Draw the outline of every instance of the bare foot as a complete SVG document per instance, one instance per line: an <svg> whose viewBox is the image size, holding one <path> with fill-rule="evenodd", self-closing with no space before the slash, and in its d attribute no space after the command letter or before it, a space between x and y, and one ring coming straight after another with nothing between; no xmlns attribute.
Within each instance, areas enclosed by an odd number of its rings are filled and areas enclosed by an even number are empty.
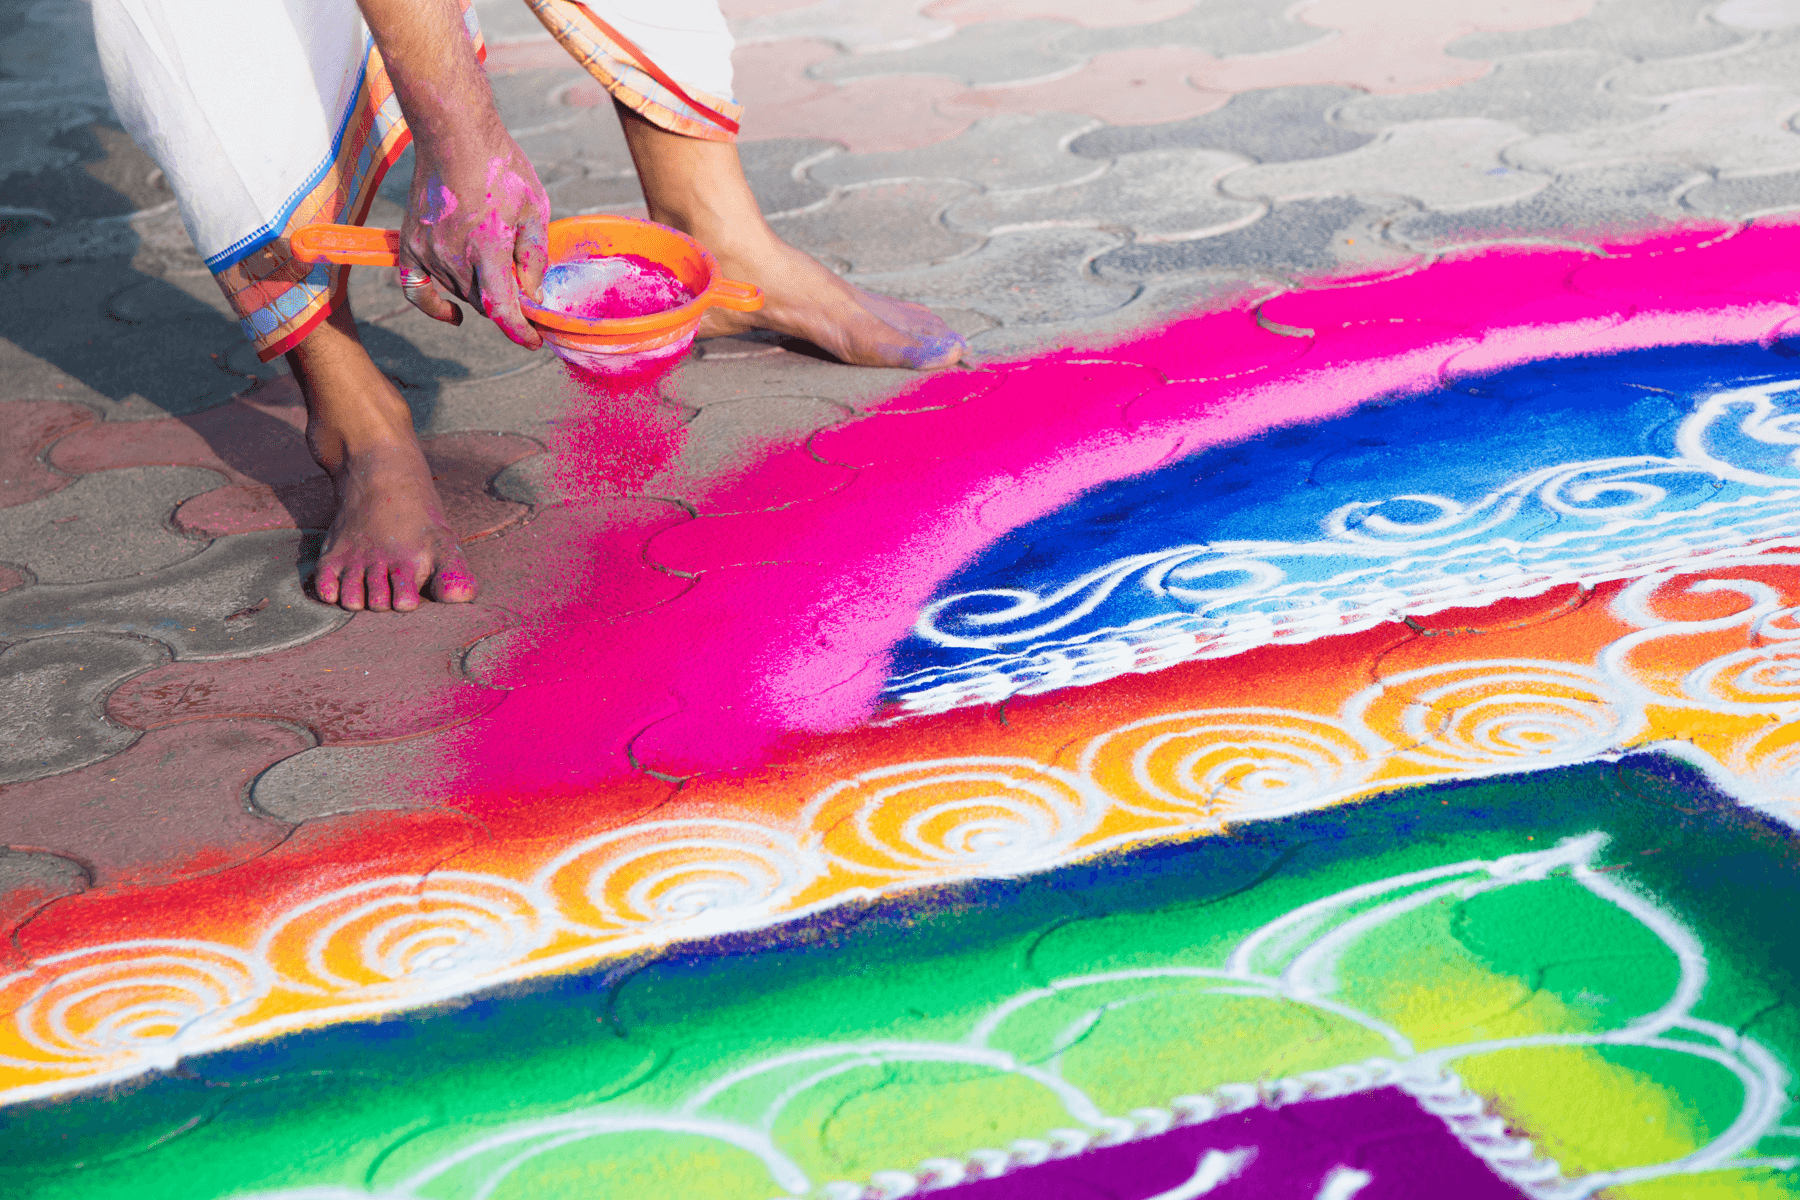
<svg viewBox="0 0 1800 1200"><path fill-rule="evenodd" d="M966 349L963 339L926 307L866 291L845 281L805 253L782 242L766 222L744 176L733 144L680 136L653 125L622 106L618 109L653 219L689 233L715 254L726 276L763 288L765 307L749 314L712 308L703 319L697 335L705 338L764 328L808 340L846 362L860 365L930 369L959 362Z"/></svg>
<svg viewBox="0 0 1800 1200"><path fill-rule="evenodd" d="M287 357L308 404L308 445L336 485L338 510L323 547L314 582L318 598L351 610L410 611L420 606L422 594L441 602L466 602L475 598L475 582L455 536L447 525L429 467L415 435L407 406L361 345L346 304L341 306Z"/></svg>

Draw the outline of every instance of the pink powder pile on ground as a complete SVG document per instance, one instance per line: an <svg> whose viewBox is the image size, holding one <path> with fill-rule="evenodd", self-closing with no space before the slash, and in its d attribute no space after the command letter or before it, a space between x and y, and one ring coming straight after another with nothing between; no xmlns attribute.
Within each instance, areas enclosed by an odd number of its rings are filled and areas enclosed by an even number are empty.
<svg viewBox="0 0 1800 1200"><path fill-rule="evenodd" d="M551 267L544 276L542 305L570 316L588 319L616 319L645 316L680 307L694 300L693 293L665 266L639 255L627 254L559 263Z"/></svg>

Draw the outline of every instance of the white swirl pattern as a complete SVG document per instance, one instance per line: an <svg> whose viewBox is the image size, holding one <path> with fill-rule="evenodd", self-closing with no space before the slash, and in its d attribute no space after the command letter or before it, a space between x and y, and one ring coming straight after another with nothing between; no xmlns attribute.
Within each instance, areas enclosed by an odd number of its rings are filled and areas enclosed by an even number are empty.
<svg viewBox="0 0 1800 1200"><path fill-rule="evenodd" d="M1229 541L1181 546L1117 560L1044 594L1024 589L982 589L941 598L922 612L913 633L931 645L992 652L951 665L929 667L892 678L886 694L905 713L932 713L1155 670L1198 658L1224 657L1272 643L1292 644L1456 607L1478 606L1571 583L1593 584L1681 565L1694 570L1751 546L1800 544L1800 452L1793 451L1800 415L1784 410L1777 398L1793 403L1800 383L1781 381L1723 391L1702 401L1677 431L1675 457L1631 456L1557 465L1532 472L1473 502L1413 494L1347 504L1324 516L1318 541ZM1127 593L1161 611L1113 623L1102 616L1108 599ZM1396 506L1429 514L1410 521L1389 515Z"/></svg>

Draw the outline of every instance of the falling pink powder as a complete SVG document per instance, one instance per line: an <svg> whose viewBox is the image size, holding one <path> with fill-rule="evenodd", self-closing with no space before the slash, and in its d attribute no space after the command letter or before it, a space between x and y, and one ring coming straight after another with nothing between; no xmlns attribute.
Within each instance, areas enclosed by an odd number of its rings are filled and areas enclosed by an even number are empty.
<svg viewBox="0 0 1800 1200"><path fill-rule="evenodd" d="M559 490L571 496L586 498L635 494L677 456L685 440L686 428L676 407L658 396L653 383L668 367L662 362L643 374L620 375L585 372L565 363L571 385L570 400L549 443Z"/></svg>

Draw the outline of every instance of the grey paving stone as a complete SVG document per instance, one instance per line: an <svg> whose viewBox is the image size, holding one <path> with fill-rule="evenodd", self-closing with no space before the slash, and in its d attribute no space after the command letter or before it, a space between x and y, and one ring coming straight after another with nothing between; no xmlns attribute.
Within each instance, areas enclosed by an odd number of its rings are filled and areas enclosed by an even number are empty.
<svg viewBox="0 0 1800 1200"><path fill-rule="evenodd" d="M415 424L421 434L435 434L466 430L484 430L519 433L542 439L550 428L550 422L573 400L574 394L558 359L547 349L532 356L525 368L514 373L466 382L455 382L434 389L408 388L401 390L413 408Z"/></svg>
<svg viewBox="0 0 1800 1200"><path fill-rule="evenodd" d="M858 54L903 49L949 37L957 30L954 23L929 16L920 11L926 5L918 3L897 4L890 0L819 0L819 2L788 10L734 19L729 24L739 45L795 39L816 39L830 42L849 52Z"/></svg>
<svg viewBox="0 0 1800 1200"><path fill-rule="evenodd" d="M1115 50L1172 46L1192 46L1219 57L1271 53L1328 40L1338 35L1334 31L1299 23L1288 15L1297 7L1289 0L1214 0L1199 3L1182 15L1158 22L1101 29L1079 29L1066 34L1056 48L1087 55Z"/></svg>
<svg viewBox="0 0 1800 1200"><path fill-rule="evenodd" d="M1389 228L1389 237L1408 245L1438 250L1458 245L1510 238L1576 239L1653 230L1688 216L1675 200L1681 190L1707 177L1674 164L1630 163L1567 172L1555 178L1548 188L1513 203L1449 213L1411 212L1400 215Z"/></svg>
<svg viewBox="0 0 1800 1200"><path fill-rule="evenodd" d="M1586 17L1561 25L1524 31L1474 33L1450 42L1446 50L1459 57L1490 60L1537 51L1587 49L1613 53L1636 59L1667 58L1708 53L1741 43L1751 34L1708 22L1704 15L1718 0L1598 0Z"/></svg>
<svg viewBox="0 0 1800 1200"><path fill-rule="evenodd" d="M566 108L569 115L563 122L514 135L521 148L537 166L566 162L577 163L596 175L632 173L633 165L616 113L609 103L591 108Z"/></svg>
<svg viewBox="0 0 1800 1200"><path fill-rule="evenodd" d="M1405 195L1428 207L1449 210L1519 199L1547 185L1549 177L1512 168L1501 157L1503 150L1527 135L1510 123L1473 118L1413 122L1395 127L1367 145L1334 157L1250 166L1227 175L1218 185L1224 194L1241 198L1283 200L1348 193Z"/></svg>
<svg viewBox="0 0 1800 1200"><path fill-rule="evenodd" d="M1800 89L1753 87L1679 96L1650 118L1633 124L1542 135L1508 146L1505 159L1527 170L1552 173L1583 166L1633 161L1672 162L1695 169L1728 172L1766 172L1800 166L1800 137L1788 123L1800 106Z"/></svg>
<svg viewBox="0 0 1800 1200"><path fill-rule="evenodd" d="M1800 170L1773 174L1717 178L1702 183L1681 194L1681 203L1687 209L1702 215L1740 221L1761 214L1800 208Z"/></svg>
<svg viewBox="0 0 1800 1200"><path fill-rule="evenodd" d="M789 243L826 261L844 264L840 269L873 272L901 270L951 259L972 250L983 240L977 234L950 229L942 221L944 210L975 191L973 185L959 181L926 179L868 185L848 190L824 207L770 222L778 235Z"/></svg>
<svg viewBox="0 0 1800 1200"><path fill-rule="evenodd" d="M1041 20L992 21L958 29L953 36L904 50L837 56L814 65L807 73L816 78L840 81L865 77L912 74L948 76L973 86L1013 83L1052 78L1075 69L1090 56L1089 52L1059 50L1052 46L1072 28L1066 22Z"/></svg>
<svg viewBox="0 0 1800 1200"><path fill-rule="evenodd" d="M1182 238L1199 236L1249 223L1263 211L1262 204L1221 196L1213 186L1220 175L1244 165L1243 157L1216 151L1174 149L1141 152L1123 156L1098 178L1060 188L978 194L951 205L945 215L947 225L991 235L1023 228L1077 225L1136 233L1139 237Z"/></svg>
<svg viewBox="0 0 1800 1200"><path fill-rule="evenodd" d="M790 138L740 142L737 150L746 176L762 210L767 215L792 212L815 204L829 195L831 189L806 174L806 167L827 155L835 155L840 148L837 143L820 139Z"/></svg>
<svg viewBox="0 0 1800 1200"><path fill-rule="evenodd" d="M750 469L764 455L775 449L797 444L817 430L851 418L855 412L847 406L814 397L774 396L712 404L699 411L688 425L686 438L678 458L639 489L645 495L677 499L698 505L697 511L705 512L704 497L708 488Z"/></svg>
<svg viewBox="0 0 1800 1200"><path fill-rule="evenodd" d="M1162 124L1135 126L1109 126L1084 133L1069 144L1069 150L1080 156L1103 157L1159 150L1210 149L1233 152L1261 162L1282 162L1340 154L1368 143L1376 131L1358 132L1331 121L1327 115L1338 105L1360 93L1339 85L1309 85L1256 90L1236 95L1221 108L1201 116Z"/></svg>
<svg viewBox="0 0 1800 1200"><path fill-rule="evenodd" d="M1763 86L1793 89L1800 81L1800 30L1784 30L1768 33L1729 52L1673 62L1640 63L1619 71L1606 82L1610 91L1633 96L1662 97L1705 88Z"/></svg>
<svg viewBox="0 0 1800 1200"><path fill-rule="evenodd" d="M1387 197L1337 196L1276 204L1266 216L1242 229L1196 240L1132 245L1101 254L1093 266L1102 279L1137 280L1187 273L1259 272L1282 277L1297 272L1358 266L1377 267L1393 261L1402 253L1382 239L1383 227L1407 206Z"/></svg>
<svg viewBox="0 0 1800 1200"><path fill-rule="evenodd" d="M662 395L682 405L701 410L711 404L767 396L803 396L839 402L853 408L890 395L921 378L917 372L903 369L879 369L844 365L785 341L774 354L715 359L689 358L660 384Z"/></svg>
<svg viewBox="0 0 1800 1200"><path fill-rule="evenodd" d="M41 395L95 404L115 420L186 414L222 402L244 386L243 377L231 375L215 357L244 344L238 324L164 280L131 269L123 259L45 267L0 279L0 393ZM142 310L164 309L174 318L165 322L134 324L105 317L110 298L136 285L144 285L135 301Z"/></svg>
<svg viewBox="0 0 1800 1200"><path fill-rule="evenodd" d="M91 9L75 0L0 0L0 105L10 109L71 102L87 104L103 111L109 107L94 38Z"/></svg>
<svg viewBox="0 0 1800 1200"><path fill-rule="evenodd" d="M570 58L565 66L504 71L490 75L489 80L500 118L514 136L571 124L578 120L583 110L564 103L561 96L569 87L594 83L591 76ZM611 105L601 105L610 115Z"/></svg>
<svg viewBox="0 0 1800 1200"><path fill-rule="evenodd" d="M1178 317L1231 304L1247 307L1252 302L1280 290L1280 285L1259 282L1232 275L1189 275L1146 281L1129 304L1092 318L1049 326L999 326L971 337L969 363L976 366L993 365L1067 347L1090 348L1100 354L1136 333L1159 328Z"/></svg>
<svg viewBox="0 0 1800 1200"><path fill-rule="evenodd" d="M304 643L347 622L351 614L311 599L302 588L315 560L317 539L290 529L220 537L196 555L152 574L77 584L44 583L0 593L0 629L8 637L34 637L70 633L113 633L154 639L168 645L177 659L224 659L260 654ZM123 475L125 471L108 471L102 476Z"/></svg>
<svg viewBox="0 0 1800 1200"><path fill-rule="evenodd" d="M1045 229L999 235L972 254L927 270L855 276L856 283L912 301L972 309L1006 325L1051 323L1092 317L1119 308L1133 298L1136 288L1097 278L1090 269L1091 260L1120 245L1120 236L1086 229Z"/></svg>
<svg viewBox="0 0 1800 1200"><path fill-rule="evenodd" d="M169 528L168 517L181 500L224 484L224 477L215 472L189 467L133 467L81 476L62 490L31 502L0 510L0 559L25 564L42 583L75 583L126 577L154 571L198 554L205 544L178 535Z"/></svg>
<svg viewBox="0 0 1800 1200"><path fill-rule="evenodd" d="M79 893L88 886L88 874L81 864L59 855L0 847L0 924L24 920L40 906L59 897ZM12 930L9 926L5 932L8 937Z"/></svg>
<svg viewBox="0 0 1800 1200"><path fill-rule="evenodd" d="M533 40L548 36L544 27L527 7L516 0L473 0L473 7L485 40L491 45L509 41Z"/></svg>
<svg viewBox="0 0 1800 1200"><path fill-rule="evenodd" d="M260 774L251 786L250 801L253 809L283 821L298 823L341 813L422 808L407 783L442 777L442 759L434 759L433 750L442 753L441 736L428 735L395 743L366 746L314 746L272 765Z"/></svg>
<svg viewBox="0 0 1800 1200"><path fill-rule="evenodd" d="M1500 60L1489 74L1457 87L1423 93L1361 97L1345 104L1335 112L1334 119L1346 127L1376 133L1398 123L1456 117L1489 119L1511 123L1538 134L1613 125L1645 119L1656 110L1652 103L1619 93L1606 76L1630 61L1615 53L1581 50L1524 55Z"/></svg>
<svg viewBox="0 0 1800 1200"><path fill-rule="evenodd" d="M1068 153L1069 140L1100 124L1092 119L1069 113L1012 114L981 118L958 136L927 146L901 151L836 155L811 165L806 174L825 185L840 186L894 179L923 178L953 178L996 189L1044 187L1076 182L1096 174L1096 164Z"/></svg>
<svg viewBox="0 0 1800 1200"><path fill-rule="evenodd" d="M1769 30L1800 24L1800 5L1791 0L1727 0L1709 13L1709 18L1715 22L1737 28L1756 30Z"/></svg>
<svg viewBox="0 0 1800 1200"><path fill-rule="evenodd" d="M645 201L635 173L594 174L572 163L570 169L557 178L544 177L545 188L552 205L552 219L589 213L628 210L643 206Z"/></svg>
<svg viewBox="0 0 1800 1200"><path fill-rule="evenodd" d="M5 714L5 734L0 739L0 783L20 782L63 772L108 758L136 742L140 732L112 725L103 718L104 698L124 679L168 661L168 649L156 642L136 638L77 635L37 638L14 643L0 652L0 712Z"/></svg>

